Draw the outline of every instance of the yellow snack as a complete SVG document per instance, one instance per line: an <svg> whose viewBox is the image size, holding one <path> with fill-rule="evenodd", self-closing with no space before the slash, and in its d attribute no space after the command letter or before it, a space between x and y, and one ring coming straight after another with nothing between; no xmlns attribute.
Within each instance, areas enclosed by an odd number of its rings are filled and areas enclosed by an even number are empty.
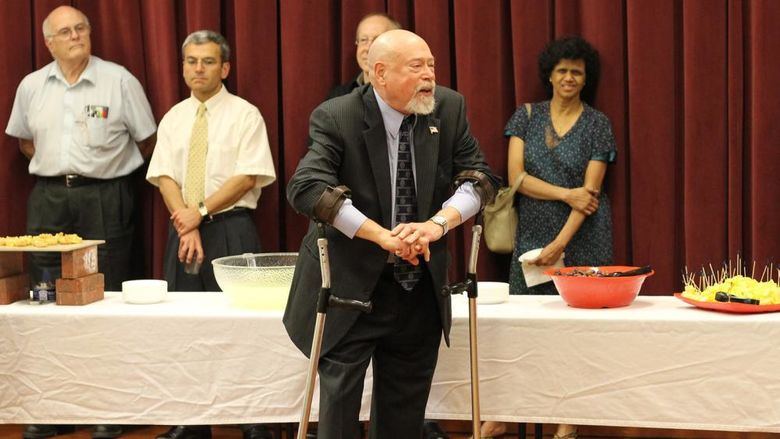
<svg viewBox="0 0 780 439"><path fill-rule="evenodd" d="M695 300L705 302L716 302L715 295L718 292L724 292L740 298L751 299L758 299L762 305L780 304L780 286L772 280L764 282L760 282L752 278L739 275L725 279L723 282L711 285L700 291L695 285L691 284L686 285L684 290L682 296Z"/></svg>
<svg viewBox="0 0 780 439"><path fill-rule="evenodd" d="M37 247L46 247L61 244L77 244L82 242L83 240L78 234L65 234L60 232L55 235L48 233L44 233L34 236L29 235L0 237L0 246L17 247L26 247L30 246Z"/></svg>
<svg viewBox="0 0 780 439"><path fill-rule="evenodd" d="M32 245L32 236L28 235L21 235L23 236L11 237L7 237L6 240L8 246L17 247L26 247Z"/></svg>
<svg viewBox="0 0 780 439"><path fill-rule="evenodd" d="M55 235L59 244L76 244L82 242L83 239L77 234L64 234L61 232Z"/></svg>
<svg viewBox="0 0 780 439"><path fill-rule="evenodd" d="M53 245L57 243L57 239L51 234L47 233L43 233L36 236L32 237L32 245L35 247L47 247Z"/></svg>

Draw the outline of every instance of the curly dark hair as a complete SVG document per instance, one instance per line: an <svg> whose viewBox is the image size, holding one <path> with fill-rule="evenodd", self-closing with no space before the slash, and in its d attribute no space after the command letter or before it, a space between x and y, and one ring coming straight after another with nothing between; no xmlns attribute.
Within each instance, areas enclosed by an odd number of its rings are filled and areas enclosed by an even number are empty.
<svg viewBox="0 0 780 439"><path fill-rule="evenodd" d="M600 72L600 64L598 52L585 40L578 36L566 36L550 42L539 55L538 59L539 77L543 85L550 95L552 95L552 86L549 80L552 72L555 67L562 59L575 60L584 60L585 66L586 81L581 93L581 99L592 105L598 83Z"/></svg>

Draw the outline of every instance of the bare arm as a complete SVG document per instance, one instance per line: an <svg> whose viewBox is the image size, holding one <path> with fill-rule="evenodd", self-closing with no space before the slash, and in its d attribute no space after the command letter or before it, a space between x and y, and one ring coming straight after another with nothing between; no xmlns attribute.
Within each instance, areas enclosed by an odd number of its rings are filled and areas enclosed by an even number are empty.
<svg viewBox="0 0 780 439"><path fill-rule="evenodd" d="M561 254L584 222L586 215L580 211L572 209L566 222L554 240L545 247L538 258L533 262L539 265L551 265L557 261ZM607 163L601 161L591 160L586 168L585 179L585 187L592 189L597 193L599 192L607 169Z"/></svg>
<svg viewBox="0 0 780 439"><path fill-rule="evenodd" d="M215 213L227 208L236 203L243 195L254 187L257 176L239 175L229 178L220 189L204 200L204 204L208 212ZM199 227L202 218L197 205L193 206L186 206L181 198L181 191L179 188L178 193L178 198L182 200L180 207L172 211L171 219L174 227L180 236L193 230Z"/></svg>
<svg viewBox="0 0 780 439"><path fill-rule="evenodd" d="M32 140L28 139L23 139L19 139L19 146L20 150L24 156L31 160L34 155L35 151L35 146Z"/></svg>
<svg viewBox="0 0 780 439"><path fill-rule="evenodd" d="M591 215L598 207L597 193L587 183L582 187L570 189L554 185L529 174L517 191L529 197L542 200L562 201L574 209ZM524 141L516 136L512 136L509 141L508 162L508 182L510 186L524 170Z"/></svg>
<svg viewBox="0 0 780 439"><path fill-rule="evenodd" d="M183 199L180 186L170 177L164 175L159 177L159 189L167 208L171 214L180 209L186 208L186 205Z"/></svg>
<svg viewBox="0 0 780 439"><path fill-rule="evenodd" d="M180 239L178 254L178 258L181 262L188 263L195 259L203 262L204 255L197 225L183 232L174 224ZM159 189L168 210L173 214L186 208L179 185L171 178L167 176L159 176ZM197 223L199 226L201 220L198 214Z"/></svg>
<svg viewBox="0 0 780 439"><path fill-rule="evenodd" d="M140 142L137 142L137 146L145 162L149 160L153 152L156 142L156 133L150 136L146 139Z"/></svg>

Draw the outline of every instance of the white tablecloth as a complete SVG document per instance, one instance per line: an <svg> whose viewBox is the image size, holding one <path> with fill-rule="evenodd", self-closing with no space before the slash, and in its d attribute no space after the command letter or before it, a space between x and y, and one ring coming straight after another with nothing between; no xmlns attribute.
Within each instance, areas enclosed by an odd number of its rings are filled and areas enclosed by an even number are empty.
<svg viewBox="0 0 780 439"><path fill-rule="evenodd" d="M780 314L731 315L696 309L671 297L640 297L632 306L618 309L588 310L569 308L557 297L512 297L507 304L478 306L482 419L555 423L697 429L780 432L780 360L773 347L780 338ZM107 293L105 300L84 306L29 305L23 302L0 307L0 423L36 423L207 424L265 422L297 422L300 412L307 360L289 341L281 323L281 312L258 312L231 308L220 293L171 293L165 302L152 305L125 305L118 293ZM442 347L427 414L438 419L471 419L466 298L455 297L452 348ZM370 376L366 385L362 418L368 419Z"/></svg>

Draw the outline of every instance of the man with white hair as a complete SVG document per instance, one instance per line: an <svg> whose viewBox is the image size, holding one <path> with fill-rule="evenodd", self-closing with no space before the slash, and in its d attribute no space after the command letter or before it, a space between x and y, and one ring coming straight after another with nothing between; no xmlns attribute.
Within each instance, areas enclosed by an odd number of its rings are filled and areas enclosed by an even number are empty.
<svg viewBox="0 0 780 439"><path fill-rule="evenodd" d="M371 13L366 15L360 20L356 29L355 42L355 57L357 64L360 69L360 73L351 81L338 85L331 89L326 99L329 99L346 94L358 87L369 83L369 71L368 54L370 46L377 37L388 30L401 29L402 27L399 22L387 14L383 13Z"/></svg>
<svg viewBox="0 0 780 439"><path fill-rule="evenodd" d="M462 95L435 84L434 58L424 40L408 30L391 30L380 35L369 48L370 85L323 103L310 116L311 145L288 184L287 198L295 210L311 218L332 225L326 229L330 252L331 294L341 298L373 302L371 313L335 308L328 311L319 360L320 393L318 439L359 439L358 419L364 378L369 361L373 363L374 381L369 438L422 438L424 414L442 335L448 340L451 323L450 298L439 293L446 282L448 261L446 233L472 216L493 197L497 184L475 139L470 133ZM283 321L292 340L305 355L310 353L316 316L316 293L321 284L317 245L317 227L310 227L301 247ZM452 184L466 176L468 181L453 191Z"/></svg>
<svg viewBox="0 0 780 439"><path fill-rule="evenodd" d="M120 291L122 281L131 278L133 234L134 186L132 175L150 155L154 144L155 122L149 103L138 80L123 67L91 55L91 29L88 18L80 11L68 5L53 9L42 24L45 43L53 58L53 62L26 76L19 85L6 133L18 138L21 151L30 160L29 172L37 177L28 201L27 233L33 235L44 233L76 233L84 238L105 240L106 244L98 246L98 268L104 275L106 290ZM60 255L53 253L31 253L30 272L35 283L54 280L60 276ZM51 425L29 425L23 435L26 439L36 439L57 435L58 429ZM121 435L122 429L117 425L99 425L93 432L94 438L111 438Z"/></svg>

